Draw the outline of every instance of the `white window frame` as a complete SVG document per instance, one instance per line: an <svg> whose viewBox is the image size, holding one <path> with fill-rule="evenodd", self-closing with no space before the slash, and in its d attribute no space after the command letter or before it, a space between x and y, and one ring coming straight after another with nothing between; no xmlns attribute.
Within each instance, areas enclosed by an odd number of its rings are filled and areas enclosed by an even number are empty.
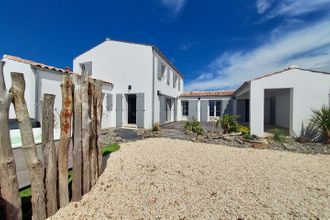
<svg viewBox="0 0 330 220"><path fill-rule="evenodd" d="M181 112L182 116L184 116L185 117L189 115L189 101L185 100L183 100L181 101L181 105L182 111ZM184 109L184 102L187 106L187 109ZM184 114L185 113L187 114Z"/></svg>
<svg viewBox="0 0 330 220"><path fill-rule="evenodd" d="M222 106L222 101L220 100L209 100L208 112L208 116L209 118L213 118L220 117L221 116ZM211 101L213 104L213 115L211 115ZM219 108L218 110L217 108L217 103L219 103ZM217 115L217 109L218 111L219 113L219 115Z"/></svg>

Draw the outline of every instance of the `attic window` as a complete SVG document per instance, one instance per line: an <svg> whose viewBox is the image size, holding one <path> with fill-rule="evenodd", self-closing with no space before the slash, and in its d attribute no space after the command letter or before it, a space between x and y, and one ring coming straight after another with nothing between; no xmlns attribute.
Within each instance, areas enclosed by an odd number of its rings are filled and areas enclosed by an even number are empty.
<svg viewBox="0 0 330 220"><path fill-rule="evenodd" d="M91 61L89 62L82 63L80 64L82 72L84 69L87 73L88 71L88 75L92 75L92 62Z"/></svg>
<svg viewBox="0 0 330 220"><path fill-rule="evenodd" d="M158 67L158 79L161 80L165 73L166 69L166 65L164 63L160 62L158 64L159 69Z"/></svg>

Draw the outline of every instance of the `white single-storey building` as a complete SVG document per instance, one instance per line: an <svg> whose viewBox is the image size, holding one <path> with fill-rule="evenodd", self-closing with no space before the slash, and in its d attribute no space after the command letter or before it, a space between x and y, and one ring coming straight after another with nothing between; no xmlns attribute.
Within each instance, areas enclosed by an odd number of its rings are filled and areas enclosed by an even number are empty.
<svg viewBox="0 0 330 220"><path fill-rule="evenodd" d="M80 73L84 68L93 78L108 82L103 88L104 97L104 108L102 122L102 128L117 127L127 127L150 128L156 123L164 124L176 121L195 119L204 122L211 121L225 114L235 114L240 115L239 121L249 126L252 134L263 136L271 128L278 127L287 131L291 135L299 134L303 123L306 125L312 114L312 109L320 109L322 105L330 105L330 74L326 72L310 70L292 66L286 69L263 76L244 83L235 91L230 90L205 92L184 92L184 83L183 76L178 70L164 55L158 48L152 45L132 43L107 39L107 40L77 57L73 61L73 72ZM7 87L11 86L10 77L10 72L23 72L25 76L27 86L25 94L29 112L31 117L40 120L40 99L44 93L56 94L55 109L56 120L59 122L58 116L61 109L61 96L60 85L62 77L66 70L16 57L5 55L3 59L6 63L4 70ZM10 108L10 117L15 118L14 109Z"/></svg>

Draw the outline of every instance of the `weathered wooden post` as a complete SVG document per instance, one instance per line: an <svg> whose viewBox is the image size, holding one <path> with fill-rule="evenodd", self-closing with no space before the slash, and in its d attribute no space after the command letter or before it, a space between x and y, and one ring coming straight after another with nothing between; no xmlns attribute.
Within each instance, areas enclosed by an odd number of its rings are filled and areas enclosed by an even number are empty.
<svg viewBox="0 0 330 220"><path fill-rule="evenodd" d="M43 158L45 170L46 204L47 216L51 216L56 213L57 209L58 209L57 204L57 158L56 149L54 141L54 107L55 95L48 94L44 94L42 102L42 148Z"/></svg>
<svg viewBox="0 0 330 220"><path fill-rule="evenodd" d="M81 80L82 80L81 84L81 88L82 110L82 139L83 161L83 192L84 194L89 192L90 190L90 158L89 154L90 148L90 127L91 123L89 105L89 99L88 95L89 81L88 73L87 72L83 70L82 73Z"/></svg>
<svg viewBox="0 0 330 220"><path fill-rule="evenodd" d="M13 102L16 115L18 121L21 134L22 144L22 150L29 170L32 192L32 200L31 198L32 205L33 219L38 220L42 220L46 218L45 195L43 176L44 169L42 163L37 156L36 151L36 146L34 141L34 137L31 123L26 103L24 98L25 88L25 82L23 74L14 72L11 73L12 82L12 86L10 92L13 96Z"/></svg>
<svg viewBox="0 0 330 220"><path fill-rule="evenodd" d="M96 134L97 130L97 126L96 105L95 86L95 85L92 79L90 79L89 88L90 107L91 123L90 145L90 165L91 177L90 175L91 181L91 187L95 185L97 180L98 174L98 161L97 154L98 154Z"/></svg>
<svg viewBox="0 0 330 220"><path fill-rule="evenodd" d="M4 207L3 208L4 213L4 217L8 219L22 219L21 200L19 194L19 187L17 179L16 170L16 164L13 156L10 136L9 123L8 119L9 115L9 108L12 101L12 95L7 93L4 78L3 72L3 68L4 62L0 60L0 125L1 123L0 130L0 197L2 197Z"/></svg>
<svg viewBox="0 0 330 220"><path fill-rule="evenodd" d="M100 83L98 82L96 86L95 95L97 101L96 106L96 122L97 126L96 127L97 129L96 136L98 152L98 175L101 175L103 170L103 158L101 150L102 150L102 146L100 142L101 132L102 115L103 107L103 96L104 96L102 92L102 83Z"/></svg>
<svg viewBox="0 0 330 220"><path fill-rule="evenodd" d="M82 126L82 111L81 94L81 90L80 85L78 81L78 77L75 73L73 76L72 74L72 78L74 89L74 112L73 116L74 120L73 131L73 169L72 192L72 201L78 201L81 199L82 195L82 145L81 147L82 142L81 138L82 138L81 134L83 133L81 132Z"/></svg>
<svg viewBox="0 0 330 220"><path fill-rule="evenodd" d="M68 155L70 143L71 135L71 127L72 105L72 83L71 79L69 75L64 75L61 85L62 97L62 108L60 116L61 127L60 140L58 148L58 160L59 182L59 195L60 207L66 206L69 202L68 179Z"/></svg>

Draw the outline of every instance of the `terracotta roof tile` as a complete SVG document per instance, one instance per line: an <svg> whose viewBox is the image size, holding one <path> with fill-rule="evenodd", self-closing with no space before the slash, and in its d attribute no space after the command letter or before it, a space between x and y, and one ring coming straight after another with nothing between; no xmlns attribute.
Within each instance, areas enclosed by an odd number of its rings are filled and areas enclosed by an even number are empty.
<svg viewBox="0 0 330 220"><path fill-rule="evenodd" d="M205 91L189 92L185 92L180 96L183 97L208 97L225 96L231 96L234 92L234 90L222 90L220 91Z"/></svg>

